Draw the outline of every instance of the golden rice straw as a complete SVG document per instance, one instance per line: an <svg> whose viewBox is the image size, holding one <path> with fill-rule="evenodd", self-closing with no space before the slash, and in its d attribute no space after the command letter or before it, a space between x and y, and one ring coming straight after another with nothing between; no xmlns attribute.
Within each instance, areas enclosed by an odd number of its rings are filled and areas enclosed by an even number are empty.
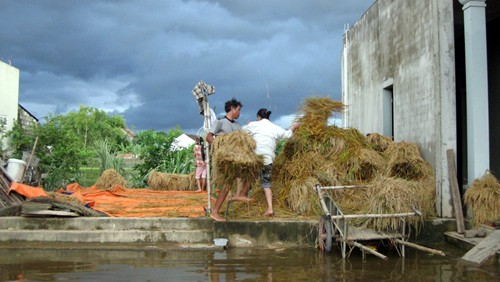
<svg viewBox="0 0 500 282"><path fill-rule="evenodd" d="M464 202L472 208L472 224L475 228L481 225L481 224L490 225L493 221L500 220L500 184L497 178L492 173L488 171L482 177L475 179L471 186L466 191L464 195Z"/></svg>
<svg viewBox="0 0 500 282"><path fill-rule="evenodd" d="M212 149L212 180L216 185L221 186L231 184L238 178L246 179L252 182L260 176L260 173L263 167L262 157L255 154L255 149L256 145L254 139L248 134L242 131L237 131L229 133L223 134L216 137Z"/></svg>
<svg viewBox="0 0 500 282"><path fill-rule="evenodd" d="M169 190L184 191L188 191L193 190L193 186L192 175L167 173L163 173L154 171L150 173L148 180L148 188L155 190Z"/></svg>
<svg viewBox="0 0 500 282"><path fill-rule="evenodd" d="M127 181L119 174L113 169L106 169L102 174L97 180L96 184L95 185L98 189L103 190L107 190L111 189L115 186L118 185L127 188Z"/></svg>
<svg viewBox="0 0 500 282"><path fill-rule="evenodd" d="M414 207L418 210L423 213L422 217L417 216L407 217L406 222L418 232L424 219L430 215L434 214L434 198L430 199L428 191L429 187L424 185L424 182L410 181L399 178L377 177L369 186L367 190L367 202L364 207L360 210L360 214L391 214L412 212L411 208ZM358 220L358 224L375 230L386 231L400 230L401 222L400 218L370 218Z"/></svg>
<svg viewBox="0 0 500 282"><path fill-rule="evenodd" d="M79 199L78 198L73 196L60 193L56 192L47 192L48 196L49 197L54 200L63 203L70 203L74 205L83 205L83 202Z"/></svg>
<svg viewBox="0 0 500 282"><path fill-rule="evenodd" d="M392 139L390 138L377 133L369 133L366 138L367 141L370 146L375 150L379 152L383 152L388 148L390 144L394 143Z"/></svg>
<svg viewBox="0 0 500 282"><path fill-rule="evenodd" d="M371 180L378 175L381 175L383 170L385 169L386 163L385 159L380 155L376 151L362 148L353 153L352 156L345 162L344 166L346 170L346 182L353 183L364 183Z"/></svg>
<svg viewBox="0 0 500 282"><path fill-rule="evenodd" d="M433 175L433 170L429 163L422 158L416 145L412 143L408 143L404 141L390 144L386 150L385 153L388 159L387 168L385 172L386 176L402 178L408 180L420 180Z"/></svg>
<svg viewBox="0 0 500 282"><path fill-rule="evenodd" d="M292 211L296 212L300 215L307 215L322 214L323 212L321 207L314 187L319 183L317 179L313 177L310 177L304 180L298 180L292 181L289 193L286 199L286 202L288 206Z"/></svg>

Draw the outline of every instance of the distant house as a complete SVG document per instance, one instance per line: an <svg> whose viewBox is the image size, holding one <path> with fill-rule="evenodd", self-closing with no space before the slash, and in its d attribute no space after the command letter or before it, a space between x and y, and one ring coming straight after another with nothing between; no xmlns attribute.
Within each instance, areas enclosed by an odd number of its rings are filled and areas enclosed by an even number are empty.
<svg viewBox="0 0 500 282"><path fill-rule="evenodd" d="M179 136L172 142L171 149L172 150L177 151L175 150L180 150L188 148L193 145L195 144L196 136L194 135L189 135L184 133Z"/></svg>
<svg viewBox="0 0 500 282"><path fill-rule="evenodd" d="M20 104L18 106L18 121L21 126L25 131L29 133L32 128L39 122L39 119L32 114L25 108Z"/></svg>
<svg viewBox="0 0 500 282"><path fill-rule="evenodd" d="M136 136L136 135L132 130L128 128L123 128L125 129L121 129L124 134L126 139L130 142L132 142Z"/></svg>

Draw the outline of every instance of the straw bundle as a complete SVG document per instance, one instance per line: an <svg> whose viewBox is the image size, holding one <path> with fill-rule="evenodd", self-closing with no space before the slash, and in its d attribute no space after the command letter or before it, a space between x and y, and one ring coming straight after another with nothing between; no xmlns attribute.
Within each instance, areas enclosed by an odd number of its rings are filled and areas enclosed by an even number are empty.
<svg viewBox="0 0 500 282"><path fill-rule="evenodd" d="M113 169L106 169L102 174L97 180L96 184L95 185L98 189L103 190L108 190L113 188L114 186L118 185L123 187L127 187L127 181L119 174Z"/></svg>
<svg viewBox="0 0 500 282"><path fill-rule="evenodd" d="M333 113L341 113L344 109L344 105L342 102L336 101L326 97L311 97L306 99L302 105L300 110L303 115L297 121L302 125L306 125L312 128L323 126L327 126L328 120Z"/></svg>
<svg viewBox="0 0 500 282"><path fill-rule="evenodd" d="M361 214L388 214L412 212L411 208L414 207L426 214L433 214L433 201L431 201L432 210L429 210L429 199L421 195L428 195L425 188L421 182L407 180L399 178L379 177L372 182L367 189L366 205L360 211ZM357 222L362 226L382 231L387 230L397 230L401 225L400 217L393 217L391 218L373 218L361 219ZM423 217L406 217L407 223L414 227L418 230L423 221Z"/></svg>
<svg viewBox="0 0 500 282"><path fill-rule="evenodd" d="M360 183L372 180L376 176L380 174L385 167L386 163L384 158L380 155L376 151L363 148L353 153L351 157L345 162L346 174L346 178L349 182L353 182Z"/></svg>
<svg viewBox="0 0 500 282"><path fill-rule="evenodd" d="M188 191L193 190L194 184L194 179L193 181L194 174L187 174L189 175L184 174L164 173L154 171L150 173L148 180L148 188L155 190L167 190Z"/></svg>
<svg viewBox="0 0 500 282"><path fill-rule="evenodd" d="M256 144L253 138L248 134L242 131L237 131L217 136L213 145L212 152L212 178L215 184L223 186L234 182L237 178L246 179L252 182L258 178L263 167L263 162L262 157L255 154L255 150Z"/></svg>
<svg viewBox="0 0 500 282"><path fill-rule="evenodd" d="M393 143L393 141L391 138L381 135L377 133L372 133L368 134L366 139L369 145L376 151L380 152L384 152L389 146L389 145Z"/></svg>
<svg viewBox="0 0 500 282"><path fill-rule="evenodd" d="M472 208L472 224L476 227L482 224L490 225L492 221L500 220L500 184L497 178L492 173L488 171L482 177L475 179L471 186L467 190L464 195L464 202Z"/></svg>
<svg viewBox="0 0 500 282"><path fill-rule="evenodd" d="M334 191L332 194L332 198L339 206L342 211L346 214L358 214L365 206L368 201L368 194L366 188L355 188L353 189L345 189Z"/></svg>
<svg viewBox="0 0 500 282"><path fill-rule="evenodd" d="M323 213L319 201L318 197L314 188L317 183L318 185L318 181L315 177L310 177L304 180L300 179L291 182L291 186L289 192L286 202L288 206L292 211L296 212L301 215L318 214Z"/></svg>
<svg viewBox="0 0 500 282"><path fill-rule="evenodd" d="M411 143L403 142L397 142L389 145L385 153L388 159L388 163L386 171L386 175L390 177L396 177L408 180L421 180L432 175L432 169L428 163L422 158L416 145Z"/></svg>
<svg viewBox="0 0 500 282"><path fill-rule="evenodd" d="M64 203L70 203L74 205L82 205L84 204L81 200L76 197L70 195L66 195L61 193L55 192L47 192L48 196L49 197L55 201L61 202Z"/></svg>

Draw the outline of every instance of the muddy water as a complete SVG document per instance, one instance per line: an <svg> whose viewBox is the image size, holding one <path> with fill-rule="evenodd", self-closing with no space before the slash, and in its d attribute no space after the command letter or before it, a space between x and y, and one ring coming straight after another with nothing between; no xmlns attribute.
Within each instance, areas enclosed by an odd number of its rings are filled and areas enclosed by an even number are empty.
<svg viewBox="0 0 500 282"><path fill-rule="evenodd" d="M140 250L53 249L30 249L26 248L8 249L0 249L0 281L7 281L140 281L500 281L500 270L495 266L483 267L479 268L462 263L459 258L464 254L463 250L455 249L447 245L433 247L446 251L447 257L442 257L407 249L406 258L401 258L395 253L389 253L387 262L368 254L364 262L360 253L353 251L348 260L342 260L337 249L333 254L324 255L313 249L257 249L237 248L209 250L168 250L151 247Z"/></svg>

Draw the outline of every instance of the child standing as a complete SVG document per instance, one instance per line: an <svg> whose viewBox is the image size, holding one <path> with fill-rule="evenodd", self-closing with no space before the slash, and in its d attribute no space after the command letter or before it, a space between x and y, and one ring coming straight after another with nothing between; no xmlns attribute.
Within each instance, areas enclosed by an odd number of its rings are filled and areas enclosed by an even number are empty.
<svg viewBox="0 0 500 282"><path fill-rule="evenodd" d="M196 162L196 168L195 177L197 184L198 190L197 188L196 192L200 192L205 191L206 179L207 170L205 158L205 154L204 141L202 137L198 137L194 146L193 149Z"/></svg>

